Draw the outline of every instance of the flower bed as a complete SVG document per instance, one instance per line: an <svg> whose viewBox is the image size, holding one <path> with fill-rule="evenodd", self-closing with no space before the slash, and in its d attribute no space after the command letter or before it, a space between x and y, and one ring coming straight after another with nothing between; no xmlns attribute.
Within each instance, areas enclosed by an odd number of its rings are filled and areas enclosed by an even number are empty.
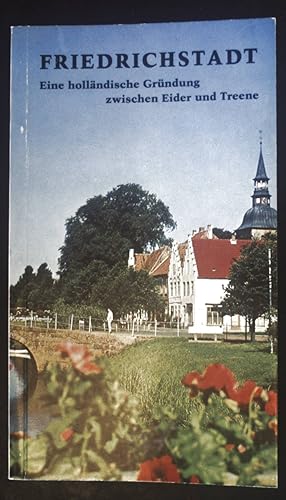
<svg viewBox="0 0 286 500"><path fill-rule="evenodd" d="M61 357L70 360L64 369L59 362L49 366L46 377L48 396L46 404L57 404L58 417L53 419L42 433L33 439L19 434L11 437L11 476L20 476L25 472L26 477L46 479L86 479L156 481L197 484L227 484L277 486L277 393L259 386L252 380L246 380L242 386L238 386L234 374L223 364L211 364L201 373L193 370L184 376L181 382L189 393L190 399L197 402L190 417L190 425L181 426L177 416L167 408L162 407L159 414L155 415L152 424L143 420L138 400L122 389L106 368L104 358L95 361L86 346L65 342L58 346Z"/></svg>

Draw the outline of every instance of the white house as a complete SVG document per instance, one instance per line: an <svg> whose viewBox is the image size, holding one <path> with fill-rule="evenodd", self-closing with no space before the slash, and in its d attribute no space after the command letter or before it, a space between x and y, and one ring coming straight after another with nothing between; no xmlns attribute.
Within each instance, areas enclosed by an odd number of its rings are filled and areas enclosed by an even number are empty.
<svg viewBox="0 0 286 500"><path fill-rule="evenodd" d="M259 237L268 232L277 232L277 211L270 206L270 195L268 189L268 183L269 179L266 173L262 151L262 144L260 140L260 150L256 175L254 179L253 206L245 213L242 224L236 231L240 238L246 238L237 240L234 235L231 239L219 239L213 233L212 226L208 225L206 229L202 227L192 233L185 242L181 243L174 242L171 249L163 247L150 254L135 254L131 249L129 257L129 265L137 269L143 268L148 270L150 274L159 279L160 290L166 301L166 307L172 319L179 320L182 327L188 328L190 334L202 333L207 334L221 333L223 331L245 331L245 318L236 315L232 317L226 316L222 318L220 304L224 295L224 290L229 282L229 272L234 259L239 258L242 248L246 245L251 243L253 237ZM256 320L256 331L265 331L268 321L262 316Z"/></svg>
<svg viewBox="0 0 286 500"><path fill-rule="evenodd" d="M222 329L222 317L220 304L224 295L224 290L227 286L229 282L229 271L233 261L239 257L241 249L246 245L250 243L250 240L220 239L214 239L212 238L204 239L192 237L189 241L189 246L190 262L191 262L189 278L192 283L193 294L185 299L192 305L185 304L192 310L192 315L190 319L188 317L188 329L189 333L220 333ZM229 323L229 329L232 326L231 319L226 317L225 324ZM237 327L240 331L241 321L235 321Z"/></svg>
<svg viewBox="0 0 286 500"><path fill-rule="evenodd" d="M251 240L236 240L234 236L230 239L219 239L213 235L211 226L207 226L207 231L202 228L191 236L182 244L174 243L172 248L168 278L169 312L172 317L180 320L182 326L188 329L189 334L217 334L223 331L245 331L245 318L237 315L232 317L228 316L222 317L220 304L224 295L224 290L229 282L229 272L234 259L239 258L242 248L251 243ZM264 317L256 320L256 331L264 331L268 324Z"/></svg>
<svg viewBox="0 0 286 500"><path fill-rule="evenodd" d="M182 323L183 315L183 302L182 302L184 293L183 292L183 263L188 244L187 242L179 244L177 242L173 242L169 263L168 276L168 288L169 310L169 314L172 319L176 319L179 318Z"/></svg>

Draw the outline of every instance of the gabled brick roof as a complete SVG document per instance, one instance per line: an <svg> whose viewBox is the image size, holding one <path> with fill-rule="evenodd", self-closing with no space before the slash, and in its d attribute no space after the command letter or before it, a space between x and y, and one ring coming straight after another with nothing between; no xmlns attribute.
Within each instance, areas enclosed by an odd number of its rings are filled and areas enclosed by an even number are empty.
<svg viewBox="0 0 286 500"><path fill-rule="evenodd" d="M151 272L152 276L163 276L165 275L167 277L169 269L170 262L170 258L169 256L166 260L155 269L152 271Z"/></svg>
<svg viewBox="0 0 286 500"><path fill-rule="evenodd" d="M142 254L137 253L136 255L135 253L135 270L138 271L145 268L146 263L149 256L149 254L140 253Z"/></svg>
<svg viewBox="0 0 286 500"><path fill-rule="evenodd" d="M178 249L181 262L182 264L183 262L185 257L187 246L188 246L188 242L187 241L178 245Z"/></svg>
<svg viewBox="0 0 286 500"><path fill-rule="evenodd" d="M170 254L171 250L168 246L164 246L154 251L150 254L135 254L135 270L139 271L143 269L149 272L153 276L158 276L167 275L168 273L170 258Z"/></svg>
<svg viewBox="0 0 286 500"><path fill-rule="evenodd" d="M192 241L198 272L198 277L206 279L227 279L229 274L230 267L235 259L239 258L241 250L243 247L251 243L251 240L237 240L235 244L231 244L230 240L222 239L199 239L193 238Z"/></svg>
<svg viewBox="0 0 286 500"><path fill-rule="evenodd" d="M202 229L204 230L199 231L192 236L192 239L209 239L208 236L208 230ZM218 237L214 234L212 234L212 239L218 239Z"/></svg>

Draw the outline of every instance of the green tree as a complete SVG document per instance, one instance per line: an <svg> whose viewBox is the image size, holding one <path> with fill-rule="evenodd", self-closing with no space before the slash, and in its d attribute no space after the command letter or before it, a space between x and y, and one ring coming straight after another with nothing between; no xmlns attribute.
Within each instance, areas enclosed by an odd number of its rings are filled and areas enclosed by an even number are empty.
<svg viewBox="0 0 286 500"><path fill-rule="evenodd" d="M42 263L39 267L36 274L33 282L33 286L29 296L29 299L32 305L33 310L40 312L51 308L56 298L54 282L52 275L52 271L48 267L47 263Z"/></svg>
<svg viewBox="0 0 286 500"><path fill-rule="evenodd" d="M134 313L140 310L144 310L150 313L159 313L164 311L164 303L158 292L158 286L155 279L144 270L136 271L131 268L121 268L118 266L114 268L97 283L93 288L93 294L92 298L94 302L100 304L104 309L111 308L117 316L131 312Z"/></svg>
<svg viewBox="0 0 286 500"><path fill-rule="evenodd" d="M15 285L11 287L10 300L10 304L11 308L20 307L30 309L32 308L32 303L30 297L30 295L33 289L35 277L35 274L32 266L28 265L25 268L24 273L20 276L18 281Z"/></svg>
<svg viewBox="0 0 286 500"><path fill-rule="evenodd" d="M126 266L129 248L134 248L135 252L142 252L147 249L165 244L169 241L165 234L166 231L174 229L176 225L168 207L154 195L142 189L141 185L129 183L124 185L120 185L113 189L104 196L98 195L88 200L85 205L81 206L73 217L69 218L66 223L66 232L64 244L60 249L59 268L59 273L61 277L68 273L77 272L85 268L95 260L103 262L110 268L119 262Z"/></svg>
<svg viewBox="0 0 286 500"><path fill-rule="evenodd" d="M65 303L70 305L81 304L90 305L94 304L93 295L93 289L104 279L109 276L109 280L112 279L109 275L111 269L103 261L94 260L87 265L80 268L76 271L72 271L63 275L57 284L58 290L58 295L63 299ZM100 304L100 300L96 303Z"/></svg>
<svg viewBox="0 0 286 500"><path fill-rule="evenodd" d="M21 307L36 311L50 309L56 298L54 279L53 279L51 270L48 267L47 263L43 263L39 267L36 273L35 273L31 265L26 266L23 275L21 275L16 285L12 285L10 291L10 302L11 308Z"/></svg>
<svg viewBox="0 0 286 500"><path fill-rule="evenodd" d="M237 314L245 316L250 326L251 340L255 340L255 320L259 317L263 315L269 314L270 304L269 269L268 249L271 249L271 279L272 283L271 292L271 300L273 308L277 308L277 241L276 236L269 233L259 240L254 240L242 249L240 256L232 265L229 276L230 281L225 291L225 297L222 302L223 314L228 314L232 315Z"/></svg>
<svg viewBox="0 0 286 500"><path fill-rule="evenodd" d="M96 305L92 305L78 304L75 303L71 304L67 304L62 298L58 298L54 304L52 309L54 313L57 313L59 317L67 317L73 314L77 317L84 319L87 319L90 315L93 318L102 319L102 320L106 319L106 309Z"/></svg>
<svg viewBox="0 0 286 500"><path fill-rule="evenodd" d="M214 227L213 230L213 234L219 238L220 239L231 239L232 235L232 232L223 228Z"/></svg>
<svg viewBox="0 0 286 500"><path fill-rule="evenodd" d="M122 279L126 272L129 248L133 248L137 252L142 252L170 242L164 233L175 228L175 223L168 207L154 195L144 190L137 184L118 185L104 196L99 195L90 199L81 207L77 211L74 217L69 218L66 223L66 232L64 245L60 248L59 269L59 281L58 286L60 297L68 304L81 304L92 305L97 304L104 307L112 307L112 299L116 304L115 309L122 312L119 298L122 293L123 287L118 287L118 280ZM114 297L114 289L117 289L117 298Z"/></svg>
<svg viewBox="0 0 286 500"><path fill-rule="evenodd" d="M123 267L119 264L110 269L104 264L97 262L88 266L71 279L66 281L61 291L61 299L55 303L54 310L59 313L63 310L69 314L88 309L93 316L95 312L97 317L105 317L107 309L111 308L117 317L123 314L144 310L151 313L159 313L164 311L164 303L158 292L158 286L156 280L152 277L145 270L136 271L126 266Z"/></svg>
<svg viewBox="0 0 286 500"><path fill-rule="evenodd" d="M10 303L10 307L13 313L13 309L15 309L17 304L17 296L16 285L11 285L10 288L10 298L9 296Z"/></svg>

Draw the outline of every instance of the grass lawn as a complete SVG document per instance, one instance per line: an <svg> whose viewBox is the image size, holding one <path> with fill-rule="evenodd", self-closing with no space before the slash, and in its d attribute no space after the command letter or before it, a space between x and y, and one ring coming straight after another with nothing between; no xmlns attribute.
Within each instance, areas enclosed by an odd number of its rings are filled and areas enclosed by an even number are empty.
<svg viewBox="0 0 286 500"><path fill-rule="evenodd" d="M206 366L211 363L222 363L233 371L239 383L250 378L266 388L276 389L277 377L277 358L275 354L270 354L268 343L244 343L240 344L220 343L190 343L186 338L159 338L149 340L127 348L117 355L110 359L110 366L114 374L124 388L137 396L141 403L145 415L148 420L157 407L168 407L176 411L181 422L187 422L192 412L192 406L196 401L190 402L188 392L181 384L182 377L191 370L203 371Z"/></svg>

